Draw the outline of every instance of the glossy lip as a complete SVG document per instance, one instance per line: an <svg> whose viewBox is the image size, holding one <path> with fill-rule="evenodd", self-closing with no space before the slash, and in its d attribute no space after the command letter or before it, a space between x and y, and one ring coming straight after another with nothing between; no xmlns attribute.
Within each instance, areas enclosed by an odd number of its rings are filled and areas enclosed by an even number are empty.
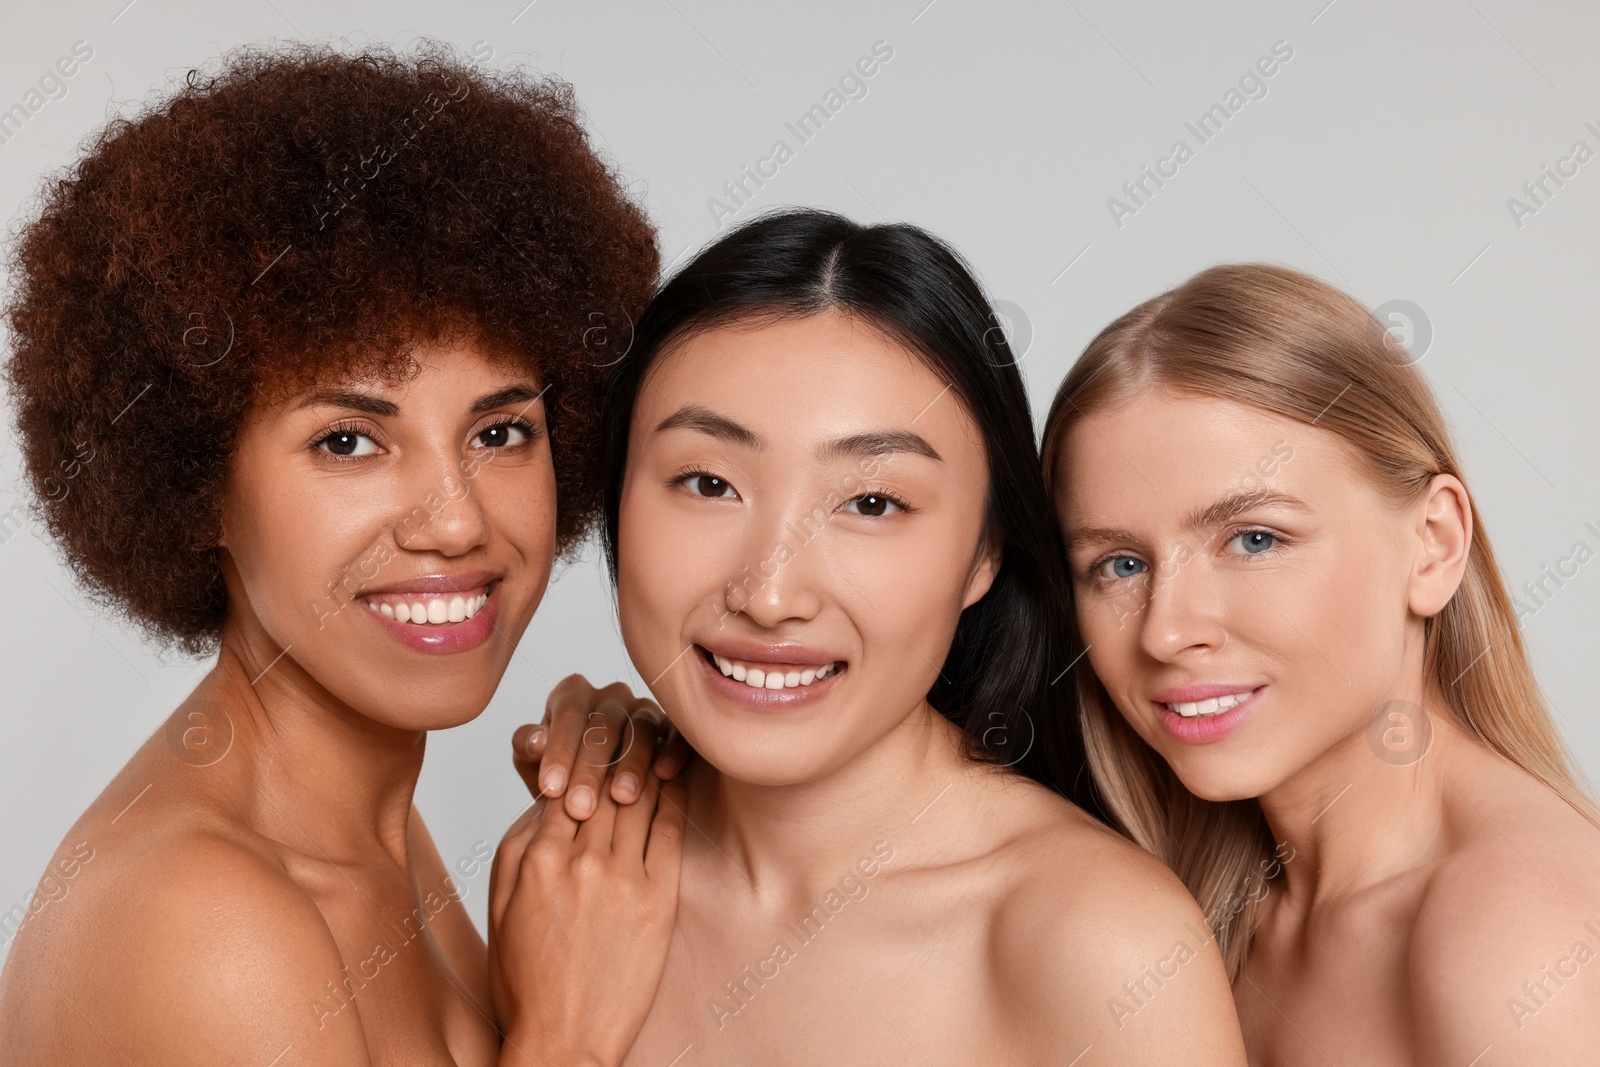
<svg viewBox="0 0 1600 1067"><path fill-rule="evenodd" d="M708 656L710 652L729 658L747 661L811 666L835 662L844 663L841 657L827 658L826 654L795 644L774 645L736 640L719 640L714 647L697 644L693 646L694 656L707 678L707 683L715 694L745 709L765 713L784 712L805 707L825 698L848 671L848 665L844 664L828 677L805 686L780 690L758 689L724 675Z"/></svg>
<svg viewBox="0 0 1600 1067"><path fill-rule="evenodd" d="M1206 744L1222 739L1241 727L1252 717L1259 706L1266 687L1241 685L1231 687L1215 685L1199 685L1165 690L1159 695L1162 699L1152 701L1163 725L1172 737L1187 744ZM1225 712L1205 717L1184 717L1166 707L1167 702L1181 703L1202 700L1252 689L1256 690L1246 701Z"/></svg>
<svg viewBox="0 0 1600 1067"><path fill-rule="evenodd" d="M364 597L369 595L418 593L435 595L470 591L496 582L503 576L493 572L478 570L446 575L426 575L382 586L364 587L357 596Z"/></svg>
<svg viewBox="0 0 1600 1067"><path fill-rule="evenodd" d="M363 595L377 593L428 593L435 594L460 592L487 586L488 601L472 618L456 623L419 625L393 620L363 604L359 610L392 637L413 650L430 654L446 654L467 651L483 645L494 633L499 612L501 579L486 572L467 572L458 575L425 577L392 584L381 589L363 590Z"/></svg>

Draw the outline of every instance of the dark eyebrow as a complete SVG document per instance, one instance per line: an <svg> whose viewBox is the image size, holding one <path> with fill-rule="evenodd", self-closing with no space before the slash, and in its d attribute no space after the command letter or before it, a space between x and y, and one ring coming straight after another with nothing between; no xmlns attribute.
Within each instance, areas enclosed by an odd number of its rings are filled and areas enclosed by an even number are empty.
<svg viewBox="0 0 1600 1067"><path fill-rule="evenodd" d="M394 417L399 415L400 409L394 402L360 392L338 390L314 392L301 401L297 408L324 405L352 409L376 416ZM482 396L471 405L470 413L477 414L517 402L530 402L542 394L529 386L516 385Z"/></svg>
<svg viewBox="0 0 1600 1067"><path fill-rule="evenodd" d="M526 402L524 409L543 394L543 390L535 390L529 386L516 385L485 395L473 403L470 410L473 415L515 403Z"/></svg>
<svg viewBox="0 0 1600 1067"><path fill-rule="evenodd" d="M377 416L392 417L399 414L399 405L387 400L359 392L334 390L313 392L296 405L296 409L322 405L347 408L360 411Z"/></svg>
<svg viewBox="0 0 1600 1067"><path fill-rule="evenodd" d="M820 447L817 454L823 459L836 459L855 456L876 456L906 452L920 455L942 463L942 456L925 438L909 430L885 430L851 435L828 443Z"/></svg>
<svg viewBox="0 0 1600 1067"><path fill-rule="evenodd" d="M1282 493L1263 490L1253 492L1235 493L1191 513L1184 519L1184 528L1199 531L1221 525L1241 514L1259 507L1276 506L1303 513L1310 512L1310 507L1298 498ZM1085 547L1108 543L1136 543L1141 539L1130 530L1108 527L1074 527L1067 532L1068 548Z"/></svg>
<svg viewBox="0 0 1600 1067"><path fill-rule="evenodd" d="M666 418L656 428L657 432L678 428L694 430L759 452L763 446L763 441L758 435L730 418L698 405L687 405Z"/></svg>

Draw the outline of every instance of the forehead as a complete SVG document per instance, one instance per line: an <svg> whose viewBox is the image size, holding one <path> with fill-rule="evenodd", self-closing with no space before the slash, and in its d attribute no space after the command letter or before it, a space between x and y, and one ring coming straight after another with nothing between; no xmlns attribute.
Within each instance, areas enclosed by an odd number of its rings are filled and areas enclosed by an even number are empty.
<svg viewBox="0 0 1600 1067"><path fill-rule="evenodd" d="M1361 481L1348 447L1335 433L1252 406L1216 397L1179 396L1148 389L1122 405L1092 412L1078 421L1062 443L1055 503L1070 513L1075 523L1122 523L1130 517L1177 516L1233 493L1263 488L1293 493L1309 502L1317 492L1326 497L1354 487L1344 483Z"/></svg>
<svg viewBox="0 0 1600 1067"><path fill-rule="evenodd" d="M947 459L961 450L982 452L977 431L953 388L917 355L870 324L837 311L752 325L738 324L697 333L665 352L651 369L641 389L635 413L635 429L649 429L686 404L704 406L736 419L767 440L809 446L818 441L876 429L908 427L929 440Z"/></svg>

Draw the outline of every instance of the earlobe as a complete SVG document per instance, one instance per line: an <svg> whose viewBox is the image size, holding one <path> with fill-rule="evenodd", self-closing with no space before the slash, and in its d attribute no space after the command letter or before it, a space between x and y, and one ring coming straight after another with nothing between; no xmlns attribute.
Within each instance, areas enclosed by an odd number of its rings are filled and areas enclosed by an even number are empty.
<svg viewBox="0 0 1600 1067"><path fill-rule="evenodd" d="M1000 567L1003 556L1002 545L987 537L980 549L969 577L962 605L963 610L971 606L983 597L991 587Z"/></svg>
<svg viewBox="0 0 1600 1067"><path fill-rule="evenodd" d="M1459 587L1468 561L1473 531L1471 503L1465 487L1455 476L1442 474L1433 479L1423 500L1416 531L1419 551L1408 597L1410 610L1419 616L1430 617L1442 611Z"/></svg>

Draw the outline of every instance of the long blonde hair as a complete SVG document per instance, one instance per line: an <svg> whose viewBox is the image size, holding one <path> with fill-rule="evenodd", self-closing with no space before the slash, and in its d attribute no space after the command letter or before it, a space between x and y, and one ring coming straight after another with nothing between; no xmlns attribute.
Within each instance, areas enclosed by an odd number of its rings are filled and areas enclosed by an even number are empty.
<svg viewBox="0 0 1600 1067"><path fill-rule="evenodd" d="M1063 444L1073 426L1087 414L1123 403L1153 385L1185 395L1225 398L1336 433L1353 448L1382 492L1398 503L1416 501L1438 474L1462 475L1437 402L1405 349L1355 299L1309 275L1268 264L1216 266L1124 314L1095 337L1064 380L1048 414L1043 444L1045 476L1054 494ZM1126 722L1085 660L1078 663L1076 679L1089 764L1104 804L1124 832L1175 870L1209 917L1231 977L1242 968L1259 914L1259 899L1243 890L1274 867L1274 843L1258 801L1209 802L1196 797ZM1447 607L1425 622L1424 680L1458 723L1489 747L1539 779L1599 826L1600 812L1579 786L1528 661L1511 603L1475 505L1470 504L1474 532L1463 580Z"/></svg>

